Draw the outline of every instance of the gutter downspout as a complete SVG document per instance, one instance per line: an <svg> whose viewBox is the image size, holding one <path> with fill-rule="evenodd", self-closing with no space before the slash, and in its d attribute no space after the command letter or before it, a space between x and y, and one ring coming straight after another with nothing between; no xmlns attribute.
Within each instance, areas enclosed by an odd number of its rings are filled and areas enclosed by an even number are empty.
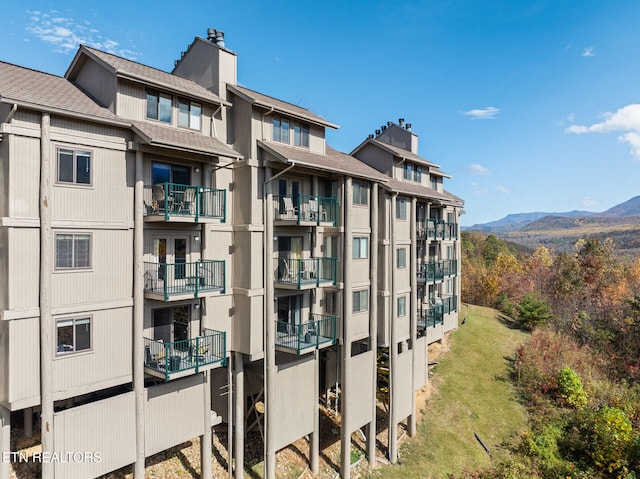
<svg viewBox="0 0 640 479"><path fill-rule="evenodd" d="M221 105L212 113L211 120L211 137L213 138L217 138L217 133L215 125L215 117L217 113L221 110L223 104L219 104Z"/></svg>
<svg viewBox="0 0 640 479"><path fill-rule="evenodd" d="M13 103L12 107L5 120L3 123L11 123L14 116L17 110L17 103Z"/></svg>
<svg viewBox="0 0 640 479"><path fill-rule="evenodd" d="M289 166L280 172L266 180L264 182L265 186L268 183L284 174L296 166L296 165L295 161L291 160L286 160L289 165Z"/></svg>

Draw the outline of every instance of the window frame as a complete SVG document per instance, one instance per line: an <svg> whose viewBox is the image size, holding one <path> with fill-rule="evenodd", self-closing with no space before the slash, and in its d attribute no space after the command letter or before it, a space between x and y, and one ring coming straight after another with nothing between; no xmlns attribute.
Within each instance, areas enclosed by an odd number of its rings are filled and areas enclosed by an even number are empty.
<svg viewBox="0 0 640 479"><path fill-rule="evenodd" d="M150 89L146 89L146 108L145 117L148 119L157 121L168 124L172 124L173 112L173 95L162 92L160 90ZM168 120L163 119L162 114L161 116L162 111L161 107L163 98L170 100L169 109L169 116ZM155 116L149 116L150 110L150 102L151 97L155 97Z"/></svg>
<svg viewBox="0 0 640 479"><path fill-rule="evenodd" d="M399 296L398 298L397 296L396 309L396 315L398 318L407 316L406 315L406 296Z"/></svg>
<svg viewBox="0 0 640 479"><path fill-rule="evenodd" d="M367 312L369 309L369 289L360 289L362 290L352 291L352 313L356 313ZM364 296L364 301L362 300Z"/></svg>
<svg viewBox="0 0 640 479"><path fill-rule="evenodd" d="M407 248L403 247L401 248L397 248L396 251L396 268L399 269L406 269L406 258ZM401 259L402 257L402 262L400 261Z"/></svg>
<svg viewBox="0 0 640 479"><path fill-rule="evenodd" d="M309 140L310 134L310 126L309 124L297 121L293 121L293 132L294 130L293 139L293 145L298 147L305 148L309 148L310 144Z"/></svg>
<svg viewBox="0 0 640 479"><path fill-rule="evenodd" d="M196 131L202 131L202 123L203 108L202 103L197 102L183 98L178 97L177 101L178 107L178 126L183 128L187 128ZM194 107L199 108L199 114L197 115L193 114ZM182 117L186 113L186 124L182 124ZM197 127L193 125L193 119L197 118ZM185 113L181 108L184 104L187 108Z"/></svg>
<svg viewBox="0 0 640 479"><path fill-rule="evenodd" d="M72 356L87 353L93 351L93 315L87 315L85 316L79 316L60 318L56 319L55 325L56 329L56 341L55 356L56 358ZM72 350L66 350L60 351L60 327L72 327ZM81 349L77 349L78 339L77 340L78 327L83 324L88 324L88 346ZM63 324L71 322L71 324Z"/></svg>
<svg viewBox="0 0 640 479"><path fill-rule="evenodd" d="M353 248L352 255L352 259L369 259L369 237L365 236L356 236L352 238L352 244ZM362 256L363 250L363 242L364 244L364 250L365 256Z"/></svg>
<svg viewBox="0 0 640 479"><path fill-rule="evenodd" d="M396 219L401 220L406 220L407 218L407 200L404 198L397 197L399 198L396 198L396 210L395 215Z"/></svg>
<svg viewBox="0 0 640 479"><path fill-rule="evenodd" d="M413 178L413 173L414 169L413 168L413 164L405 162L404 167L404 179L408 180L412 180Z"/></svg>
<svg viewBox="0 0 640 479"><path fill-rule="evenodd" d="M421 183L422 175L422 168L418 166L416 166L414 170L414 176L413 180L418 183Z"/></svg>
<svg viewBox="0 0 640 479"><path fill-rule="evenodd" d="M77 232L62 231L54 233L54 271L58 272L65 271L88 271L92 270L93 266L92 256L93 252L93 234L89 232ZM71 236L71 250L70 255L72 266L59 266L59 253L61 250L61 245L59 244L59 240L63 240L62 236ZM88 239L87 258L88 265L84 266L76 266L76 243L77 237L85 237Z"/></svg>
<svg viewBox="0 0 640 479"><path fill-rule="evenodd" d="M368 206L369 202L369 184L356 181L352 181L352 202L354 206ZM362 196L364 195L364 201Z"/></svg>
<svg viewBox="0 0 640 479"><path fill-rule="evenodd" d="M93 187L93 169L92 165L93 161L93 151L89 149L79 149L61 146L56 146L56 184L59 185L70 186L89 187ZM72 165L71 165L73 180L68 181L61 179L61 154L65 153L71 154L72 160ZM87 158L88 170L88 182L78 182L78 157L81 155Z"/></svg>
<svg viewBox="0 0 640 479"><path fill-rule="evenodd" d="M291 131L292 123L291 119L285 116L279 115L273 115L272 120L272 140L278 142L286 144L290 144L291 140ZM286 128L283 126L286 122Z"/></svg>

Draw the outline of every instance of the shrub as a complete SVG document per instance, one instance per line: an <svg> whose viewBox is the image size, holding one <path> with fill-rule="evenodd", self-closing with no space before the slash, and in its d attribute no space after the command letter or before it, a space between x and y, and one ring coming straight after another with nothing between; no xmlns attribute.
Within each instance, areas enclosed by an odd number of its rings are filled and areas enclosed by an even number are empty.
<svg viewBox="0 0 640 479"><path fill-rule="evenodd" d="M553 317L549 306L546 302L533 293L527 293L522 299L518 305L518 320L524 328L531 330L537 326L546 325Z"/></svg>
<svg viewBox="0 0 640 479"><path fill-rule="evenodd" d="M638 439L633 429L631 422L622 410L614 407L604 406L594 414L591 426L591 434L588 454L592 459L595 465L610 472L627 473L628 457L635 453Z"/></svg>
<svg viewBox="0 0 640 479"><path fill-rule="evenodd" d="M587 395L579 375L574 370L567 366L564 366L559 372L557 376L558 390L558 394L564 403L577 408L581 408L587 405Z"/></svg>

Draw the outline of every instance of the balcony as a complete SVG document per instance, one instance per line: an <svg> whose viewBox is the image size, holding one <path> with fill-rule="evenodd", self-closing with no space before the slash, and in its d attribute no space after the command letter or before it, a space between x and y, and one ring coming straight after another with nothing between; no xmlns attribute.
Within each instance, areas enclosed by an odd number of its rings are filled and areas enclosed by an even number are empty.
<svg viewBox="0 0 640 479"><path fill-rule="evenodd" d="M427 327L434 327L439 324L442 324L444 319L444 315L457 311L457 295L436 299L436 304L431 304L419 309L417 323L418 330L424 331Z"/></svg>
<svg viewBox="0 0 640 479"><path fill-rule="evenodd" d="M426 220L417 221L417 237L420 239L447 240L458 239L458 223L448 222L437 219L430 219Z"/></svg>
<svg viewBox="0 0 640 479"><path fill-rule="evenodd" d="M337 317L332 315L310 314L309 321L305 323L297 324L293 324L286 322L276 321L276 348L279 350L300 355L335 344L337 336Z"/></svg>
<svg viewBox="0 0 640 479"><path fill-rule="evenodd" d="M214 368L217 364L224 365L226 361L226 332L205 329L204 335L191 339L172 342L164 342L147 338L144 338L145 346L145 372L149 374L167 381Z"/></svg>
<svg viewBox="0 0 640 479"><path fill-rule="evenodd" d="M294 224L310 226L317 225L332 226L336 226L338 214L338 203L336 198L333 198L302 194L297 195L277 196L273 196L274 216L274 222L281 224Z"/></svg>
<svg viewBox="0 0 640 479"><path fill-rule="evenodd" d="M453 276L457 274L457 260L453 259L437 261L431 261L418 265L417 278L418 283L423 283L440 281L447 277Z"/></svg>
<svg viewBox="0 0 640 479"><path fill-rule="evenodd" d="M145 298L165 301L173 301L200 297L213 292L225 292L225 262L221 260L205 260L196 262L171 264L165 263L145 262L144 285Z"/></svg>
<svg viewBox="0 0 640 479"><path fill-rule="evenodd" d="M199 186L169 183L144 186L144 193L145 217L146 221L153 221L200 222L218 220L224 223L226 219L226 190Z"/></svg>
<svg viewBox="0 0 640 479"><path fill-rule="evenodd" d="M294 259L288 258L278 258L274 278L279 288L303 290L323 286L335 285L337 278L337 258L323 258Z"/></svg>

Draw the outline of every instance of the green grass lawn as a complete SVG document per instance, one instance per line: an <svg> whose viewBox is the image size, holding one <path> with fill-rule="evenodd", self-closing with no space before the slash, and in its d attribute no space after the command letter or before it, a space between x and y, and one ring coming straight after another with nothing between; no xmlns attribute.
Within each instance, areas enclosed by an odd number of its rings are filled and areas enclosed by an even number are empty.
<svg viewBox="0 0 640 479"><path fill-rule="evenodd" d="M448 474L459 474L462 469L476 470L491 463L491 459L474 436L474 432L480 436L496 461L505 453L500 446L525 425L526 415L524 407L519 403L510 379L511 363L516 349L529 335L517 329L513 329L498 319L496 311L470 305L465 324L449 336L450 348L439 360L439 364L430 370L430 381L438 387L436 393L424 404L417 404L417 408L424 414L419 423L417 437L406 440L400 450L401 464L380 467L374 471L371 477L384 478L446 479Z"/></svg>

